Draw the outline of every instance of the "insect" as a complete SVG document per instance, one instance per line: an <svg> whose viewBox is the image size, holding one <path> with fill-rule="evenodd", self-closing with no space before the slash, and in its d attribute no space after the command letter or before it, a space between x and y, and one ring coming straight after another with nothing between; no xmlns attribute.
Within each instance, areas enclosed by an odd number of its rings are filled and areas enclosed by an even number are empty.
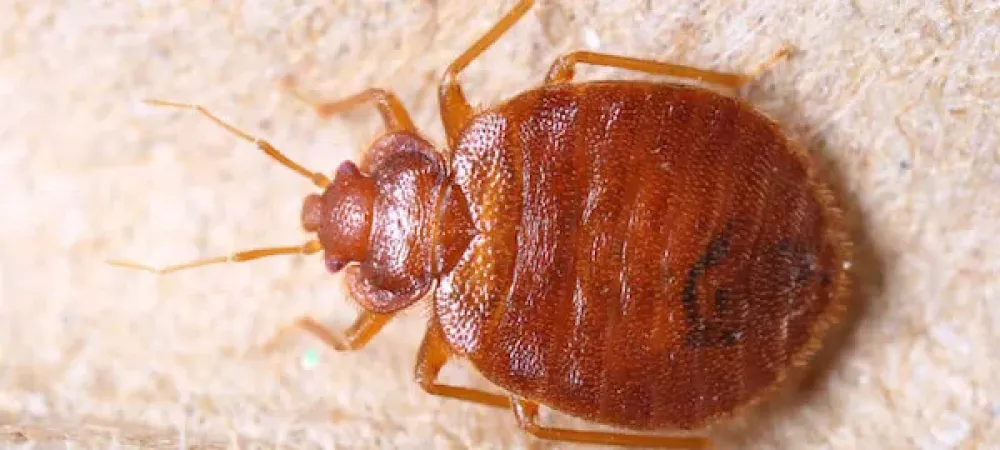
<svg viewBox="0 0 1000 450"><path fill-rule="evenodd" d="M649 81L573 81L577 64L608 66L738 88L754 78L752 74L723 73L654 61L579 50L556 59L541 86L479 111L468 104L458 79L463 70L530 10L534 1L522 0L445 70L439 92L441 117L447 137L447 151L439 151L419 133L394 93L372 88L338 102L312 104L327 115L374 103L387 128L357 163L343 162L331 180L288 159L271 145L224 123L200 106L160 101L151 103L197 110L313 182L323 192L305 197L300 222L317 238L299 246L251 250L160 269L124 262L118 264L164 272L229 261L245 261L272 255L321 253L329 271L345 273L349 294L364 310L343 335L327 329L307 316L296 323L337 350L362 349L398 312L429 296L432 313L416 360L415 379L429 393L511 410L521 429L540 438L572 442L692 448L711 447L708 437L642 433L657 430L694 430L731 416L760 399L784 378L790 368L808 362L824 333L845 308L850 250L836 201L805 152L785 136L779 126L741 100L700 87ZM465 359L503 394L437 383L438 372L452 358ZM601 432L548 427L536 420L540 405L625 431Z"/></svg>

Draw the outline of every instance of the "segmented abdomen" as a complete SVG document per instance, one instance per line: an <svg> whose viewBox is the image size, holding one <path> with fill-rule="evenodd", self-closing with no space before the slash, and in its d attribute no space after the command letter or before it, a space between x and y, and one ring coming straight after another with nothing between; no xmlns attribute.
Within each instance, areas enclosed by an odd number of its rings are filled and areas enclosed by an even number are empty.
<svg viewBox="0 0 1000 450"><path fill-rule="evenodd" d="M611 82L554 86L524 93L507 103L477 115L461 135L451 160L455 183L467 197L478 234L454 269L442 277L435 300L436 318L449 342L495 384L560 410L592 420L640 428L695 427L754 399L809 345L817 323L837 305L843 255L836 234L840 224L827 208L827 192L810 181L804 158L792 150L771 122L735 100L702 90L638 82Z"/></svg>

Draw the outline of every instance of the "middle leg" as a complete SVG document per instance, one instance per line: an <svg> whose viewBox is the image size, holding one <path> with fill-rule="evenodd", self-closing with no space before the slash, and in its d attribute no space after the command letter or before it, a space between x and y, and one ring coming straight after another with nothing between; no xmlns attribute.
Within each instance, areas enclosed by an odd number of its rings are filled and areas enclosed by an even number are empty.
<svg viewBox="0 0 1000 450"><path fill-rule="evenodd" d="M469 48L451 63L444 73L439 89L439 102L440 112L449 147L453 147L459 131L472 116L473 110L465 96L457 79L459 74L474 60L493 44L520 19L530 10L535 0L522 0Z"/></svg>
<svg viewBox="0 0 1000 450"><path fill-rule="evenodd" d="M568 82L574 78L576 64L586 64L631 70L648 74L669 76L692 79L697 81L720 85L736 89L751 81L760 73L766 70L779 60L788 56L789 50L783 47L765 62L759 65L747 74L720 72L652 60L628 57L604 53L585 51L575 51L559 57L552 65L545 79L545 84Z"/></svg>

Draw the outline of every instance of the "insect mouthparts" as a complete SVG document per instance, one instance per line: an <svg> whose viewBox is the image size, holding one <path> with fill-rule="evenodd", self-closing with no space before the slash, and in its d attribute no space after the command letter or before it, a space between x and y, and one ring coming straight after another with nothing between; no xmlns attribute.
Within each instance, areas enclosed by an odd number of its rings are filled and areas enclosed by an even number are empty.
<svg viewBox="0 0 1000 450"><path fill-rule="evenodd" d="M322 212L322 198L319 194L311 193L304 200L301 215L301 224L304 229L309 232L316 232L320 228Z"/></svg>

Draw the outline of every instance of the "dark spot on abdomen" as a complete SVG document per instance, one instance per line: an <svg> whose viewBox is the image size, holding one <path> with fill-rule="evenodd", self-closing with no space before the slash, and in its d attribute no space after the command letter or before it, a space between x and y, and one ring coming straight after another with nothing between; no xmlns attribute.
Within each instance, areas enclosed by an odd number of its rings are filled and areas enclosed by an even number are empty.
<svg viewBox="0 0 1000 450"><path fill-rule="evenodd" d="M726 329L727 318L732 315L732 306L730 302L730 291L725 289L717 289L714 293L714 311L711 319L707 319L700 310L698 299L698 284L702 277L708 269L721 265L730 252L731 248L731 236L733 229L732 223L727 222L723 228L711 241L701 256L690 269L681 293L681 301L688 327L685 342L687 347L692 348L726 346L735 344L739 337L737 332Z"/></svg>

